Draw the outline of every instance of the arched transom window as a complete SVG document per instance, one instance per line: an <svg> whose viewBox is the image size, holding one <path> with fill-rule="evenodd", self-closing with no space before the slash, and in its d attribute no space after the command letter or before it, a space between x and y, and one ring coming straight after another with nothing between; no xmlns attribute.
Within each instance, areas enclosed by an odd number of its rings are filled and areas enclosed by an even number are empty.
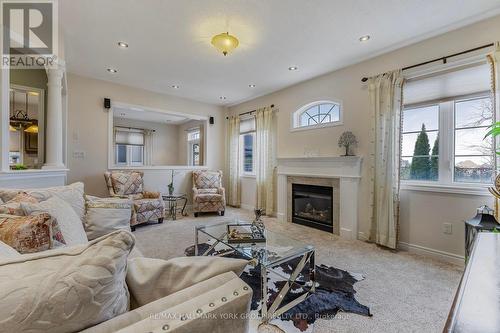
<svg viewBox="0 0 500 333"><path fill-rule="evenodd" d="M302 107L294 113L293 122L293 129L304 129L309 128L333 126L341 124L341 105L339 102L329 101L315 101L317 102L310 103Z"/></svg>

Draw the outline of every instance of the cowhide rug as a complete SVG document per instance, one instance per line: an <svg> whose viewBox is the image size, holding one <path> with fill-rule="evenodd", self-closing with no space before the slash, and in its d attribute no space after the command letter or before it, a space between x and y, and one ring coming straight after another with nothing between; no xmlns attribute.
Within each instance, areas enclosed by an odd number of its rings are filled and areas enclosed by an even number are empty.
<svg viewBox="0 0 500 333"><path fill-rule="evenodd" d="M260 269L248 265L240 277L252 288L253 294L251 308L255 314L251 316L251 331L266 332L311 332L316 319L332 319L339 311L371 316L369 308L359 303L355 298L354 284L365 278L359 274L353 274L327 265L316 265L316 291L305 300L287 311L264 327L260 323L258 316L260 310L261 290L261 280ZM304 293L303 285L307 281L303 278L307 275L307 266L299 276L282 303L284 305ZM268 273L269 303L270 306L285 282L276 274ZM300 259L296 258L279 266L276 270L280 270L281 275L289 276ZM194 245L184 250L187 256L194 256ZM209 244L199 244L199 253L204 253L208 248ZM216 248L208 255L220 255L226 250L220 250ZM238 253L226 253L225 257L243 258Z"/></svg>

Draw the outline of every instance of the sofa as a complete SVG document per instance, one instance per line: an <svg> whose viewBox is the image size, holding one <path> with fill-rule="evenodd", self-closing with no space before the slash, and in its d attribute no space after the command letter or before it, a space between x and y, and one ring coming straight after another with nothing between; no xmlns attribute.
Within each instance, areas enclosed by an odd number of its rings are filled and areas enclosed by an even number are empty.
<svg viewBox="0 0 500 333"><path fill-rule="evenodd" d="M194 216L198 217L199 213L206 212L216 212L223 216L225 212L226 203L225 190L222 186L222 171L196 170L192 172L193 194L193 208Z"/></svg>
<svg viewBox="0 0 500 333"><path fill-rule="evenodd" d="M246 332L248 328L248 315L252 294L252 289L238 277L248 262L244 260L215 257L182 257L165 260L144 257L135 246L135 237L130 231L128 220L132 213L133 203L127 199L86 197L83 192L83 183L54 188L25 190L0 189L0 299L0 320L3 331L14 332L91 332L95 333L122 332ZM16 241L15 237L27 237L26 227L33 228L28 240ZM13 232L14 226L24 225L20 233ZM32 251L43 246L44 251ZM30 215L11 215L14 214L30 213ZM100 218L107 221L100 224Z"/></svg>
<svg viewBox="0 0 500 333"><path fill-rule="evenodd" d="M135 226L144 223L151 221L158 221L158 223L162 223L164 218L164 203L160 193L145 191L143 179L143 172L137 171L129 171L118 170L105 172L104 176L110 197L125 198L132 200L134 205L134 213L130 223L133 232L135 230Z"/></svg>

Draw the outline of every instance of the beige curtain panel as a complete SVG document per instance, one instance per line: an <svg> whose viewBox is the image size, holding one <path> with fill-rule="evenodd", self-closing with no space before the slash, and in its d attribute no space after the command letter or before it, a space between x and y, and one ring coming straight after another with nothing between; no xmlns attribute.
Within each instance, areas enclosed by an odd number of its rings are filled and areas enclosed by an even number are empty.
<svg viewBox="0 0 500 333"><path fill-rule="evenodd" d="M276 126L274 120L272 107L266 107L256 110L256 173L257 195L257 208L265 210L267 216L274 216L276 211L275 202L276 202L275 193L276 183L275 170L277 162L276 159Z"/></svg>
<svg viewBox="0 0 500 333"><path fill-rule="evenodd" d="M398 238L399 208L399 176L400 154L400 133L403 79L401 70L396 70L369 79L370 110L374 118L373 192L373 200L372 223L370 235L370 239L376 243L396 250Z"/></svg>
<svg viewBox="0 0 500 333"><path fill-rule="evenodd" d="M239 146L240 120L238 116L233 116L229 118L227 128L227 165L228 175L227 198L228 205L238 207L241 205L241 195L240 184L239 165L240 155Z"/></svg>

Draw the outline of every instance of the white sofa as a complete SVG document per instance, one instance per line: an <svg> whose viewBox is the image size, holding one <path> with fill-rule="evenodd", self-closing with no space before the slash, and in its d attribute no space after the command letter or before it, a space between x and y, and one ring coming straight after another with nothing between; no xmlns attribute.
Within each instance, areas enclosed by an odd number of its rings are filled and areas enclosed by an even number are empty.
<svg viewBox="0 0 500 333"><path fill-rule="evenodd" d="M122 223L120 229L79 245L62 247L32 254L17 254L10 250L4 251L0 245L0 320L3 324L0 330L40 332L72 332L76 331L101 333L108 332L246 332L248 328L248 315L252 293L252 289L238 277L247 263L245 260L211 257L181 257L168 260L145 258L135 247L135 239L128 229L130 224ZM83 193L81 200L74 192L69 195L61 195L68 187L32 190L35 195L43 193L42 197L59 196L68 201L80 215L85 214L80 208L86 202ZM0 200L6 202L15 190L0 189ZM103 223L108 229L110 223Z"/></svg>

